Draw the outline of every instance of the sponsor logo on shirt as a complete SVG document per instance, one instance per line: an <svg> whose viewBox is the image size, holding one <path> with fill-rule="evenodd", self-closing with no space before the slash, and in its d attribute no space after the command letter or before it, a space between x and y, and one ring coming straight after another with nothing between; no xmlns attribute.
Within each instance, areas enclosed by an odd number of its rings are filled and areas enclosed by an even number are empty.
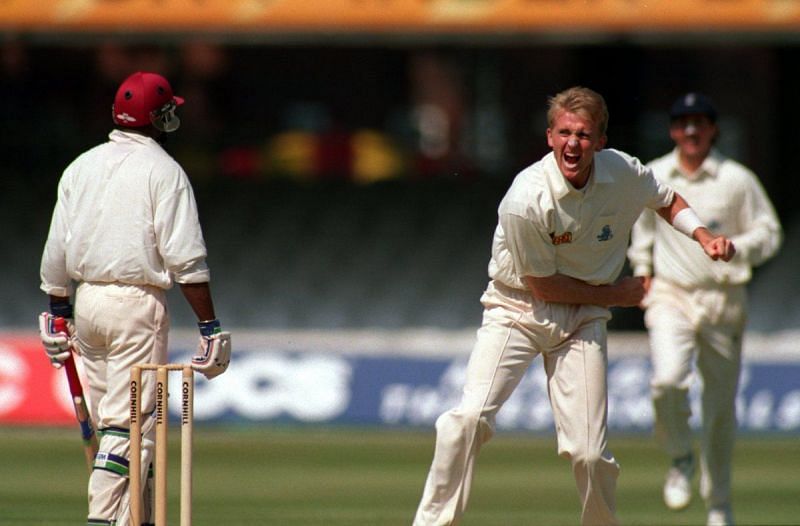
<svg viewBox="0 0 800 526"><path fill-rule="evenodd" d="M553 245L558 245L572 242L572 232L568 231L562 234L558 235L554 233L550 233L550 235Z"/></svg>
<svg viewBox="0 0 800 526"><path fill-rule="evenodd" d="M613 238L613 233L611 229L610 225L604 225L601 230L600 234L596 236L598 241L602 242L607 241Z"/></svg>

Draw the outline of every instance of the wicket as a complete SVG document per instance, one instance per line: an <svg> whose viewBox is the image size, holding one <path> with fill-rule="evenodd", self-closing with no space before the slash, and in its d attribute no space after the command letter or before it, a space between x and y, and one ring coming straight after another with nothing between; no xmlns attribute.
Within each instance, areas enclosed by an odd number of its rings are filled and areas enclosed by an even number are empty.
<svg viewBox="0 0 800 526"><path fill-rule="evenodd" d="M155 526L167 526L167 499L168 401L169 371L182 371L181 394L182 405L181 412L181 467L180 490L180 526L191 526L192 486L192 444L193 422L194 382L193 370L189 364L139 364L131 367L130 392L130 450L129 473L130 512L132 526L142 525L143 506L142 497L142 468L141 463L142 441L141 387L143 371L155 371L156 377L155 422L155 480Z"/></svg>

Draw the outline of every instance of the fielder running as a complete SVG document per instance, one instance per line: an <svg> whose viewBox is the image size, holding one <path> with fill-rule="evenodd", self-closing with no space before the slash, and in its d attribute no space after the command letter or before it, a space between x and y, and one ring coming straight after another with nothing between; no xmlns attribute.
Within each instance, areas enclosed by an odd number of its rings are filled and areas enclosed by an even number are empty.
<svg viewBox="0 0 800 526"><path fill-rule="evenodd" d="M50 296L50 309L39 317L40 336L53 366L60 367L75 345L81 356L88 381L90 412L101 438L88 487L89 505L87 525L129 525L128 467L129 463L129 383L131 366L140 363L166 363L169 322L165 290L177 282L199 321L199 353L191 359L193 368L210 379L226 371L230 358L230 334L222 331L213 309L205 247L193 193L185 172L161 146L166 133L177 131L180 121L174 111L184 100L174 95L168 80L156 73L136 72L121 83L111 108L115 128L106 142L82 154L66 168L59 182L57 200L41 264L41 289ZM153 417L149 417L143 425L143 481L153 456ZM143 414L153 413L155 380L147 374L142 389ZM66 318L70 334L54 330L57 317ZM152 496L148 487L143 498L152 522ZM71 297L76 282L74 320Z"/></svg>
<svg viewBox="0 0 800 526"><path fill-rule="evenodd" d="M649 164L658 180L673 187L699 208L698 214L708 225L730 237L736 243L737 255L727 266L708 260L697 247L646 210L634 227L629 255L635 275L645 278L645 321L649 331L653 370L651 386L655 412L655 434L662 448L672 460L663 491L664 502L670 509L681 510L691 502L691 479L695 470L688 395L694 361L703 379L702 408L703 436L700 449L701 493L708 509L707 525L712 526L730 525L734 522L731 498L731 463L736 427L735 401L740 370L743 333L746 322L746 285L752 274L751 268L767 260L777 252L782 240L782 230L775 211L758 179L750 170L723 155L713 147L718 133L716 108L707 96L690 92L676 100L670 110L670 136L676 144L674 150Z"/></svg>
<svg viewBox="0 0 800 526"><path fill-rule="evenodd" d="M656 180L651 171L634 158L613 149L605 149L608 112L602 96L586 88L570 88L549 100L547 139L552 152L517 175L499 207L499 222L494 235L489 271L491 280L481 300L485 308L481 327L470 358L461 405L443 414L436 422L437 437L434 456L414 522L414 526L440 526L457 524L467 505L476 458L482 445L493 436L495 415L514 390L535 356L543 356L560 455L570 460L582 508L582 525L616 525L615 493L619 467L607 445L606 326L611 306L637 306L645 295L641 279L629 277L618 278L624 264L631 227L645 207L655 210L686 237L693 237L711 259L729 260L735 252L731 241L704 228L680 195Z"/></svg>

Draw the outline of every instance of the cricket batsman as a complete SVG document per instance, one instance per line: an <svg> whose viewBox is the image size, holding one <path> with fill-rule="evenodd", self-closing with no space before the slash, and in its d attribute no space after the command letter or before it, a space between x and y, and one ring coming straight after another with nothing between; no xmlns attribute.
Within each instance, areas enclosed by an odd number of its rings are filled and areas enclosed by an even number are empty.
<svg viewBox="0 0 800 526"><path fill-rule="evenodd" d="M162 147L167 134L176 131L181 123L175 112L185 99L174 95L170 83L160 74L137 71L119 85L111 110L115 127L107 141L83 153L65 169L58 185L57 200L41 262L41 288L49 297L50 310L39 315L40 336L51 364L60 368L75 347L82 359L88 383L89 412L97 427L100 440L88 487L88 525L129 525L128 469L129 465L129 389L130 367L139 363L166 364L169 323L166 291L176 282L198 319L199 345L191 366L210 379L226 371L230 360L230 333L223 332L212 303L205 247L192 188L184 170ZM143 481L154 454L154 378L146 374L141 395L144 418L142 455ZM145 519L152 524L152 500L150 484L144 484ZM61 319L66 320L67 330L59 330Z"/></svg>

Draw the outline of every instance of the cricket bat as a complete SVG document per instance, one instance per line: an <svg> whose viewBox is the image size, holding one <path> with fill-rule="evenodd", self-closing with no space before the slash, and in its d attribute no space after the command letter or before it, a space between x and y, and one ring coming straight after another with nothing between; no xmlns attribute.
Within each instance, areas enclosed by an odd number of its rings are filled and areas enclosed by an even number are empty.
<svg viewBox="0 0 800 526"><path fill-rule="evenodd" d="M77 420L79 424L82 438L87 465L90 472L92 471L95 457L98 451L98 443L97 438L86 403L85 398L72 351L70 355L64 363L64 369L68 380L69 388ZM63 318L57 318L54 320L55 330L69 334L68 328L66 322Z"/></svg>

